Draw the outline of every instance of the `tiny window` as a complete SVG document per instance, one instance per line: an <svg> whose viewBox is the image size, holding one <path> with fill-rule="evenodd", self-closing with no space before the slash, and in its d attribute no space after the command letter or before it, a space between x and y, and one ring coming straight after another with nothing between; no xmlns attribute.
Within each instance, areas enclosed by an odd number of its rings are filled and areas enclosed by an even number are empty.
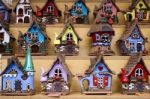
<svg viewBox="0 0 150 99"><path fill-rule="evenodd" d="M0 39L3 39L4 37L4 33L0 33Z"/></svg>
<svg viewBox="0 0 150 99"><path fill-rule="evenodd" d="M35 26L32 28L35 30L38 28Z"/></svg>
<svg viewBox="0 0 150 99"><path fill-rule="evenodd" d="M96 34L96 40L99 41L101 39L99 34Z"/></svg>
<svg viewBox="0 0 150 99"><path fill-rule="evenodd" d="M137 68L135 72L135 76L138 77L140 76L141 78L143 75L143 70L141 68Z"/></svg>
<svg viewBox="0 0 150 99"><path fill-rule="evenodd" d="M48 6L47 10L48 8L48 11L52 12L50 11L54 11L54 7L52 6Z"/></svg>
<svg viewBox="0 0 150 99"><path fill-rule="evenodd" d="M67 38L65 39L69 40L73 40L73 37L71 33L69 33L68 35L67 33Z"/></svg>
<svg viewBox="0 0 150 99"><path fill-rule="evenodd" d="M57 68L55 71L55 77L62 77L62 72L60 68Z"/></svg>

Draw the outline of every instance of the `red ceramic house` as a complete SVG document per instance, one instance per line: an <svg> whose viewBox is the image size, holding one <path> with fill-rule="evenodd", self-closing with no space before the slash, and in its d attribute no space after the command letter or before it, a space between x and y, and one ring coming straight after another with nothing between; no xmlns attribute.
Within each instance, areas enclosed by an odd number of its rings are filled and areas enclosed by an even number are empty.
<svg viewBox="0 0 150 99"><path fill-rule="evenodd" d="M150 85L148 84L149 80L149 77L150 73L147 68L145 62L143 61L142 54L137 54L139 55L132 55L129 60L126 66L122 69L122 73L120 74L120 78L122 85L122 92L125 93L130 94L134 94L138 92L149 92L150 90Z"/></svg>
<svg viewBox="0 0 150 99"><path fill-rule="evenodd" d="M37 9L36 16L40 18L41 18L42 22L53 23L58 23L59 19L61 16L61 12L56 5L54 1L55 0L47 0L46 4L44 5L42 9L40 9L37 5Z"/></svg>

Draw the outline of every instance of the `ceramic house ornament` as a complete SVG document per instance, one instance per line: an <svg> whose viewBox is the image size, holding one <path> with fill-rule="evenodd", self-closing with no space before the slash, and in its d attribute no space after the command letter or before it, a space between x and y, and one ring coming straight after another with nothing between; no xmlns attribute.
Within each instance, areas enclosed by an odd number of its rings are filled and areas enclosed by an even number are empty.
<svg viewBox="0 0 150 99"><path fill-rule="evenodd" d="M1 0L0 3L0 21L1 21L5 22L10 23L10 19L11 13L12 10L4 3L5 2Z"/></svg>
<svg viewBox="0 0 150 99"><path fill-rule="evenodd" d="M6 23L0 23L0 54L5 55L9 55L13 54L13 47L15 39L13 35L10 33L8 27L4 24Z"/></svg>
<svg viewBox="0 0 150 99"><path fill-rule="evenodd" d="M60 54L59 53L56 59L50 69L46 72L45 73L44 69L42 69L41 80L42 92L50 96L59 95L65 95L69 94L70 90L71 82L71 80L73 76L67 65L65 61L65 59L64 55Z"/></svg>
<svg viewBox="0 0 150 99"><path fill-rule="evenodd" d="M142 54L138 54L130 56L130 58L127 64L123 69L122 67L122 71L120 75L119 75L121 83L122 83L122 93L127 94L135 94L139 92L150 92L150 84L148 84L149 80L148 78L149 78L150 73L147 68L145 63L142 57Z"/></svg>
<svg viewBox="0 0 150 99"><path fill-rule="evenodd" d="M60 21L61 16L61 12L58 8L55 2L55 0L47 0L47 1L43 8L41 10L40 7L37 6L37 10L36 15L39 20L44 23L49 24L59 23Z"/></svg>
<svg viewBox="0 0 150 99"><path fill-rule="evenodd" d="M32 17L34 12L30 3L30 0L19 0L14 10L14 11L16 15L16 23L31 23L32 21Z"/></svg>
<svg viewBox="0 0 150 99"><path fill-rule="evenodd" d="M33 21L33 22L25 34L23 34L20 30L19 34L18 39L17 43L18 41L18 55L24 55L26 52L26 50L28 46L31 47L31 51L32 55L47 55L48 53L48 44L50 40L50 39L46 33L46 30L45 25L41 24L43 23L38 23L37 21Z"/></svg>
<svg viewBox="0 0 150 99"><path fill-rule="evenodd" d="M94 56L98 54L99 53L103 53L103 55L112 55L116 54L111 50L111 43L112 39L115 34L115 33L111 25L106 22L100 20L100 16L101 18L100 14L98 14L95 20L93 25L91 27L87 35L92 38L92 47L90 52L89 55Z"/></svg>
<svg viewBox="0 0 150 99"><path fill-rule="evenodd" d="M75 0L75 2L73 6L72 6L70 10L66 4L65 6L64 17L64 21L67 22L68 18L72 17L70 18L74 19L72 20L74 23L81 24L85 24L89 23L88 15L89 13L89 8L86 6L85 1L86 0Z"/></svg>
<svg viewBox="0 0 150 99"><path fill-rule="evenodd" d="M34 72L35 72L33 63L31 54L30 49L29 47L27 50L26 58L25 59L25 63L23 67L22 65L18 58L14 56L9 59L8 58L8 62L7 66L1 74L2 78L2 88L1 95L20 95L18 96L25 95L31 95L35 93L35 89L34 84L35 84L34 79Z"/></svg>
<svg viewBox="0 0 150 99"><path fill-rule="evenodd" d="M84 75L82 76L83 75L78 75L79 81L80 79L81 92L85 94L108 94L112 93L111 89L112 83L112 76L114 73L114 72L110 70L110 69L106 63L103 57L104 56L99 54L96 58L91 58L91 64L87 70L86 70Z"/></svg>
<svg viewBox="0 0 150 99"><path fill-rule="evenodd" d="M132 0L132 3L130 7L129 6L129 10L125 11L123 11L125 19L127 22L130 22L136 19L137 18L139 22L149 22L150 14L150 8L147 2L145 1L147 0Z"/></svg>
<svg viewBox="0 0 150 99"><path fill-rule="evenodd" d="M99 13L102 18L101 20L103 20L101 21L105 20L109 23L111 24L115 24L119 22L118 18L117 13L121 11L120 10L116 4L115 5L115 0L102 0L100 6L95 6L93 14L96 19L96 17L99 11L102 13Z"/></svg>
<svg viewBox="0 0 150 99"><path fill-rule="evenodd" d="M74 28L73 24L69 21L65 24L65 26L61 33L57 36L55 41L54 42L56 48L56 52L64 54L68 56L77 55L78 55L79 51L79 41L80 41L82 40L77 33Z"/></svg>
<svg viewBox="0 0 150 99"><path fill-rule="evenodd" d="M121 37L118 41L117 43L118 43L120 50L122 55L129 55L136 54L140 52L144 53L143 54L143 55L147 55L148 53L146 50L145 45L147 41L148 43L147 38L145 38L141 31L140 26L139 28L138 21L136 20L132 22L127 24L126 29L122 36Z"/></svg>

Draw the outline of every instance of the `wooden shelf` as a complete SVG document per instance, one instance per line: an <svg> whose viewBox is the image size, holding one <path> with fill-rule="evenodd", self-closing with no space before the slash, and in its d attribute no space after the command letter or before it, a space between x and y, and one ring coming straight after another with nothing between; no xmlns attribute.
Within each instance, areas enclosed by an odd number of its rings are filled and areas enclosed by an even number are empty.
<svg viewBox="0 0 150 99"><path fill-rule="evenodd" d="M131 95L123 95L119 93L114 93L110 95L85 95L78 92L76 93L71 93L70 95L62 96L58 99L149 99L150 99L150 94L145 94ZM53 97L49 97L45 95L39 94L31 96L0 96L0 99L9 99L7 98L12 99L56 99L58 98Z"/></svg>

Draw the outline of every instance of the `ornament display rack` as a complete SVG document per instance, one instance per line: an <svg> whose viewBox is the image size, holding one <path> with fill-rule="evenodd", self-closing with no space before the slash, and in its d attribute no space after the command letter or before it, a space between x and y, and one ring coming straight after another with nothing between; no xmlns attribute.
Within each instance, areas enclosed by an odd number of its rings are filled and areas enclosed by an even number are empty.
<svg viewBox="0 0 150 99"><path fill-rule="evenodd" d="M150 99L150 93L145 93L134 95L122 95L120 91L121 91L121 85L117 75L121 72L121 68L122 68L126 65L129 58L129 56L121 56L117 45L116 42L120 37L124 31L125 29L125 21L122 12L118 14L120 23L116 25L112 25L115 31L115 35L112 41L112 49L115 53L115 56L104 56L104 59L106 59L106 62L110 68L112 70L116 72L116 75L113 76L113 83L112 88L113 94L109 95L85 95L80 93L80 88L79 81L77 77L74 77L72 81L71 91L70 95L59 97L62 99L75 99L73 98L80 99L131 99ZM99 5L100 4L100 0L86 0L86 4L90 9L89 20L90 18L90 24L85 25L81 24L75 24L75 29L83 40L83 41L80 42L80 51L78 56L67 56L66 58L66 62L68 65L71 71L74 75L79 74L83 74L85 70L89 67L90 63L90 60L91 56L88 56L91 46L91 40L87 35L87 33L91 26L93 21L93 10L95 5ZM53 44L55 36L55 33L60 34L63 29L64 25L65 24L61 23L59 24L51 25L47 25L47 32L48 36L52 39L49 45L49 55L47 56L33 56L33 60L36 72L35 76L36 90L36 95L32 96L0 96L0 99L8 99L6 98L13 99L46 99L50 98L52 99L52 97L48 97L40 93L41 88L40 83L41 67L42 67L46 70L48 70L53 63L56 57L56 55L54 52L54 44ZM17 40L18 36L20 29L23 33L26 32L30 25L28 24L10 24L10 32L14 35ZM149 38L148 39L149 43L146 44L146 49L150 52L150 23L145 25L140 25L140 27L144 36ZM74 0L56 0L56 3L59 9L61 9L63 15L64 8L64 4L66 4L70 6L72 5ZM122 11L128 8L131 3L131 0L116 0L116 3ZM41 6L41 7L45 4L46 0L30 0L33 7L36 12L36 5ZM149 54L148 56L143 56L145 62L149 70L150 70L150 53ZM3 67L2 65L2 70L6 67L7 63L7 59L11 56L4 56L2 57L2 61ZM19 57L20 61L21 59L22 65L24 62L24 57ZM13 3L13 8L14 8L18 0L14 0ZM15 52L13 53L17 53L17 47L15 44L14 49L15 47ZM150 0L148 0L149 6L150 4ZM63 17L62 15L62 19L63 21Z"/></svg>

